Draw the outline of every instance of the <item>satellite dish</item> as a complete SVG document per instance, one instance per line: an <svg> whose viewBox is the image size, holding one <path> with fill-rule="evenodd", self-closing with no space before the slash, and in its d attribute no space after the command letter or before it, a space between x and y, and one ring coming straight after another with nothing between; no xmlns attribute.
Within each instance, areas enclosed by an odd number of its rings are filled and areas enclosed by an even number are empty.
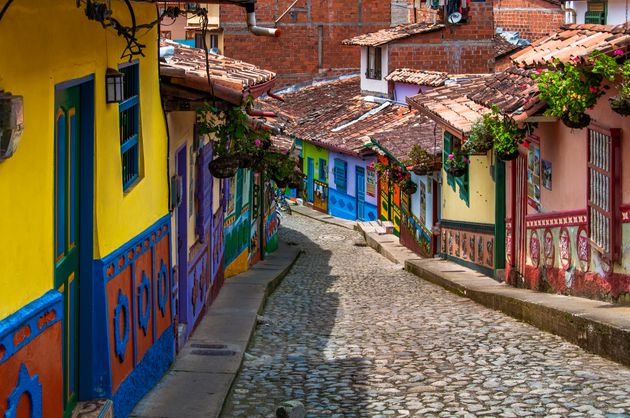
<svg viewBox="0 0 630 418"><path fill-rule="evenodd" d="M460 22L462 19L462 14L458 12L454 12L448 16L448 22L452 24L456 24Z"/></svg>

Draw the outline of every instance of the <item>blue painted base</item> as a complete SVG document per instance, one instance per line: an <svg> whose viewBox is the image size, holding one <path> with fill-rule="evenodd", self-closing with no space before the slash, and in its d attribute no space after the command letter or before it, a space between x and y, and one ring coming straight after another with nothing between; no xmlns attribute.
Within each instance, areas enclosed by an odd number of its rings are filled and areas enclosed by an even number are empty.
<svg viewBox="0 0 630 418"><path fill-rule="evenodd" d="M132 411L135 406L153 387L162 377L168 370L174 358L174 333L173 326L169 326L164 332L157 342L148 350L143 359L135 368L132 372L122 383L113 397L114 409L114 417L119 418L126 418Z"/></svg>
<svg viewBox="0 0 630 418"><path fill-rule="evenodd" d="M365 204L364 202L364 207L363 214L360 214L360 220L363 221L376 221L377 219L378 210L376 205L370 204L366 202Z"/></svg>
<svg viewBox="0 0 630 418"><path fill-rule="evenodd" d="M340 192L335 189L329 187L329 196L328 200L329 204L329 213L333 216L350 220L357 220L356 198L352 196Z"/></svg>

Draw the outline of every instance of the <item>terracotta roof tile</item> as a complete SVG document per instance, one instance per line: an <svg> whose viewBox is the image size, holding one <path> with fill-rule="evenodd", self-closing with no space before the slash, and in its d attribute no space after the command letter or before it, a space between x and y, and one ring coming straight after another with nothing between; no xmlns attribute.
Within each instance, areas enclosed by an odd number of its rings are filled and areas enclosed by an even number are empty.
<svg viewBox="0 0 630 418"><path fill-rule="evenodd" d="M424 143L428 141L423 133L430 130L432 136L434 123L416 111L394 103L375 103L364 100L360 92L360 79L356 77L315 85L282 95L284 102L279 102L266 99L257 103L264 110L276 112L278 116L276 122L284 124L284 131L286 135L319 144L334 150L350 153L358 153L358 148L370 142L370 138L377 138L393 146L391 152L394 156L406 159L406 154L415 143ZM431 136L431 146L433 146L433 137Z"/></svg>
<svg viewBox="0 0 630 418"><path fill-rule="evenodd" d="M386 80L396 82L401 82L411 84L430 86L441 86L448 78L448 74L444 72L431 71L404 68L400 69L397 69L393 71L385 77Z"/></svg>
<svg viewBox="0 0 630 418"><path fill-rule="evenodd" d="M522 119L538 112L544 105L538 98L538 90L536 82L530 77L533 71L513 68L503 72L463 81L456 84L443 86L429 92L411 97L407 99L411 106L427 114L433 119L449 125L464 134L468 132L474 122L487 112L492 105L498 106L501 112L517 119Z"/></svg>
<svg viewBox="0 0 630 418"><path fill-rule="evenodd" d="M522 48L524 46L516 45L512 44L506 39L502 36L498 34L495 34L494 39L495 58L499 58Z"/></svg>
<svg viewBox="0 0 630 418"><path fill-rule="evenodd" d="M342 41L342 44L347 45L372 46L380 46L396 40L403 39L415 35L439 30L445 27L443 24L423 23L413 23L400 25L390 28L383 29L378 31L360 35Z"/></svg>
<svg viewBox="0 0 630 418"><path fill-rule="evenodd" d="M596 49L608 54L617 49L627 50L630 45L630 29L627 24L614 26L610 25L576 24L564 26L562 31L540 39L509 57L519 66L526 67L546 65L555 59L565 62L575 57L587 55Z"/></svg>
<svg viewBox="0 0 630 418"><path fill-rule="evenodd" d="M209 54L209 71L211 80L215 84L240 93L250 88L272 81L276 75L272 72L248 63L216 54ZM173 47L173 53L165 55L160 62L160 76L170 79L179 79L183 83L187 81L207 81L205 54L202 49L194 48L166 39L160 39L160 47Z"/></svg>

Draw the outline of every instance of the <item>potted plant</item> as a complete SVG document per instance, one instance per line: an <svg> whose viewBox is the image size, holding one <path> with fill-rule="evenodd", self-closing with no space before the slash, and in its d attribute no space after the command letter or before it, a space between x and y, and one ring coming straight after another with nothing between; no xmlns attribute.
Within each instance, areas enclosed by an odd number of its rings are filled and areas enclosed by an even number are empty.
<svg viewBox="0 0 630 418"><path fill-rule="evenodd" d="M413 166L412 170L415 174L420 175L426 175L434 171L439 159L435 156L430 154L427 150L416 144L411 149L409 153L409 159L410 157L409 165Z"/></svg>
<svg viewBox="0 0 630 418"><path fill-rule="evenodd" d="M466 141L462 146L462 151L469 155L485 155L493 148L494 142L493 133L491 129L491 125L494 114L492 112L484 114L483 118L476 121L472 126Z"/></svg>
<svg viewBox="0 0 630 418"><path fill-rule="evenodd" d="M411 178L407 178L402 182L400 186L403 193L410 195L412 195L416 192L418 187L416 183L411 180Z"/></svg>
<svg viewBox="0 0 630 418"><path fill-rule="evenodd" d="M600 87L603 76L578 66L579 59L575 59L569 62L562 62L556 59L548 70L539 69L532 77L537 80L540 97L549 107L545 114L552 116L559 117L565 125L571 128L580 129L589 125L591 119L586 110L592 108L603 93Z"/></svg>
<svg viewBox="0 0 630 418"><path fill-rule="evenodd" d="M460 177L464 175L468 166L470 162L467 155L463 154L459 150L455 150L450 154L448 155L446 160L444 163L444 168L447 173L448 174L456 177Z"/></svg>
<svg viewBox="0 0 630 418"><path fill-rule="evenodd" d="M401 167L398 163L387 160L389 161L386 163L377 163L373 166L378 173L380 177L387 179L392 184L400 185L405 179L408 175L403 167Z"/></svg>
<svg viewBox="0 0 630 418"><path fill-rule="evenodd" d="M612 56L607 55L599 51L595 51L590 55L588 60L593 66L592 71L601 75L610 82L617 82L618 95L609 98L609 104L612 110L617 113L624 116L630 115L630 61L625 60L625 54L623 50L618 49L614 51Z"/></svg>
<svg viewBox="0 0 630 418"><path fill-rule="evenodd" d="M206 103L197 112L197 132L201 135L212 135L214 142L214 153L218 157L209 164L209 169L215 177L222 178L233 176L238 168L251 168L263 159L267 148L271 145L268 132L254 129L249 126L249 122L246 112L247 108L252 105L253 99L249 98L242 107L235 106L223 111Z"/></svg>
<svg viewBox="0 0 630 418"><path fill-rule="evenodd" d="M490 112L484 114L482 121L485 130L491 133L493 139L495 152L497 157L505 161L512 160L518 157L518 146L524 141L526 137L533 130L533 125L526 123L521 126L515 121L511 117L501 114L499 109L496 105L492 105Z"/></svg>

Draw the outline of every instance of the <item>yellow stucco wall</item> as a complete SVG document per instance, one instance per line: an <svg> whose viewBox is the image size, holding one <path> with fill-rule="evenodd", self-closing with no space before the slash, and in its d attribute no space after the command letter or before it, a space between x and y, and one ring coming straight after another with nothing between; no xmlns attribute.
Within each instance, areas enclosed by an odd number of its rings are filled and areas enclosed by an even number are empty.
<svg viewBox="0 0 630 418"><path fill-rule="evenodd" d="M495 183L490 175L490 168L491 160L489 156L471 156L469 168L469 207L459 196L459 186L456 186L456 192L452 188L446 181L446 172L442 170L442 218L448 220L455 221L494 224L495 220Z"/></svg>
<svg viewBox="0 0 630 418"><path fill-rule="evenodd" d="M0 25L0 89L24 97L25 130L15 156L0 164L0 195L4 201L0 208L0 308L0 320L53 287L54 112L55 84L93 74L95 78L95 211L94 258L100 258L110 253L168 213L166 130L160 102L158 72L157 26L149 32L141 31L140 41L146 45L145 58L140 58L140 107L141 111L140 166L141 180L127 193L123 192L120 154L118 105L105 103L105 72L108 67L115 68L125 60L120 58L124 48L123 40L111 29L106 30L97 22L87 20L83 8L77 8L74 1L61 0L33 3L16 1L9 7ZM156 5L133 2L138 23L146 23L156 20ZM114 17L129 25L129 13L121 0L113 0Z"/></svg>
<svg viewBox="0 0 630 418"><path fill-rule="evenodd" d="M249 251L247 248L238 256L226 267L224 275L226 279L227 278L231 277L244 272L248 270L249 266Z"/></svg>

